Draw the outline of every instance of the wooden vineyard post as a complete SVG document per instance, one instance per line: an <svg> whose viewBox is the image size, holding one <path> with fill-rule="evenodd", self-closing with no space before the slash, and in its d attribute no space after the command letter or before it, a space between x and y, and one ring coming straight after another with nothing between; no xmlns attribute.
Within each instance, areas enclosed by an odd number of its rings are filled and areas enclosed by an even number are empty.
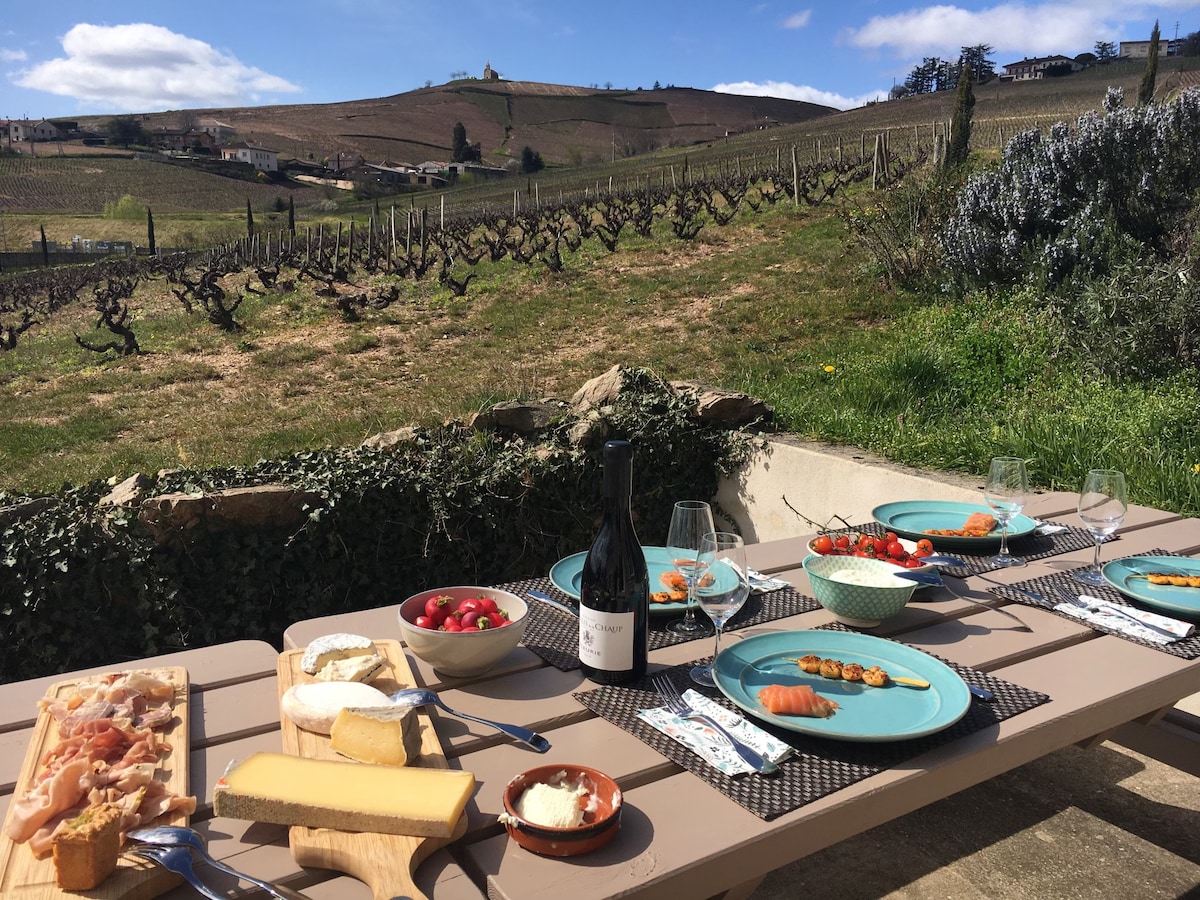
<svg viewBox="0 0 1200 900"><path fill-rule="evenodd" d="M800 200L800 188L798 170L797 148L793 143L791 153L792 159L793 193L793 201L795 206L799 206Z"/></svg>

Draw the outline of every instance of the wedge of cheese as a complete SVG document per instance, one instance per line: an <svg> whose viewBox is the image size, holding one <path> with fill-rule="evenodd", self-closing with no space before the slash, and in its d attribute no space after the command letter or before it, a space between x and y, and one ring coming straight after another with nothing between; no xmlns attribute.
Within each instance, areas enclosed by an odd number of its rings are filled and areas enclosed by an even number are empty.
<svg viewBox="0 0 1200 900"><path fill-rule="evenodd" d="M216 815L279 824L417 836L450 837L476 784L471 772L420 767L381 766L305 758L276 753L262 752L253 754L229 770L214 786L214 810Z"/></svg>
<svg viewBox="0 0 1200 900"><path fill-rule="evenodd" d="M387 661L378 654L373 653L368 655L353 656L329 661L316 673L316 678L322 681L369 682L387 669Z"/></svg>
<svg viewBox="0 0 1200 900"><path fill-rule="evenodd" d="M330 746L337 752L360 762L396 766L408 765L420 755L421 739L417 710L412 707L395 707L377 708L342 708L332 725Z"/></svg>

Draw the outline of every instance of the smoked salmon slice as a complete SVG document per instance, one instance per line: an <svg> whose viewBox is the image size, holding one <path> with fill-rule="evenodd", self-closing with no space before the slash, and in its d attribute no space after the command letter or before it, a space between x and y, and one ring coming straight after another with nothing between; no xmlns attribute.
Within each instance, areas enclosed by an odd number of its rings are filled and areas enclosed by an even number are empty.
<svg viewBox="0 0 1200 900"><path fill-rule="evenodd" d="M758 694L759 701L770 713L778 715L793 715L824 718L832 716L838 707L837 703L816 693L810 685L769 685L761 689Z"/></svg>

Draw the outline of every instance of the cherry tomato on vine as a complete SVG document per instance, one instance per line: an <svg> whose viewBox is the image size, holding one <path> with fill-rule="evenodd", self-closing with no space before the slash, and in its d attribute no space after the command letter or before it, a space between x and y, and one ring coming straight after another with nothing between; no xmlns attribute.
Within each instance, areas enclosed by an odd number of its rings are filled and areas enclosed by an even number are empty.
<svg viewBox="0 0 1200 900"><path fill-rule="evenodd" d="M832 538L827 535L821 535L814 540L812 546L815 552L822 555L831 553L835 546Z"/></svg>

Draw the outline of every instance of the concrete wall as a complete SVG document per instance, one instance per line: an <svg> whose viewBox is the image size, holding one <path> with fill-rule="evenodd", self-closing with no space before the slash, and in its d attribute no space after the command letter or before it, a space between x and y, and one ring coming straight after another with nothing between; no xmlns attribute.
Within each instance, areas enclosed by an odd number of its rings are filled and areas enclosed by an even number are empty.
<svg viewBox="0 0 1200 900"><path fill-rule="evenodd" d="M982 475L973 479L904 467L858 449L773 436L764 451L757 452L737 477L728 479L720 486L716 500L735 519L747 542L759 542L809 534L827 525L869 523L872 509L885 502L915 499L981 501ZM845 523L834 520L839 515Z"/></svg>

